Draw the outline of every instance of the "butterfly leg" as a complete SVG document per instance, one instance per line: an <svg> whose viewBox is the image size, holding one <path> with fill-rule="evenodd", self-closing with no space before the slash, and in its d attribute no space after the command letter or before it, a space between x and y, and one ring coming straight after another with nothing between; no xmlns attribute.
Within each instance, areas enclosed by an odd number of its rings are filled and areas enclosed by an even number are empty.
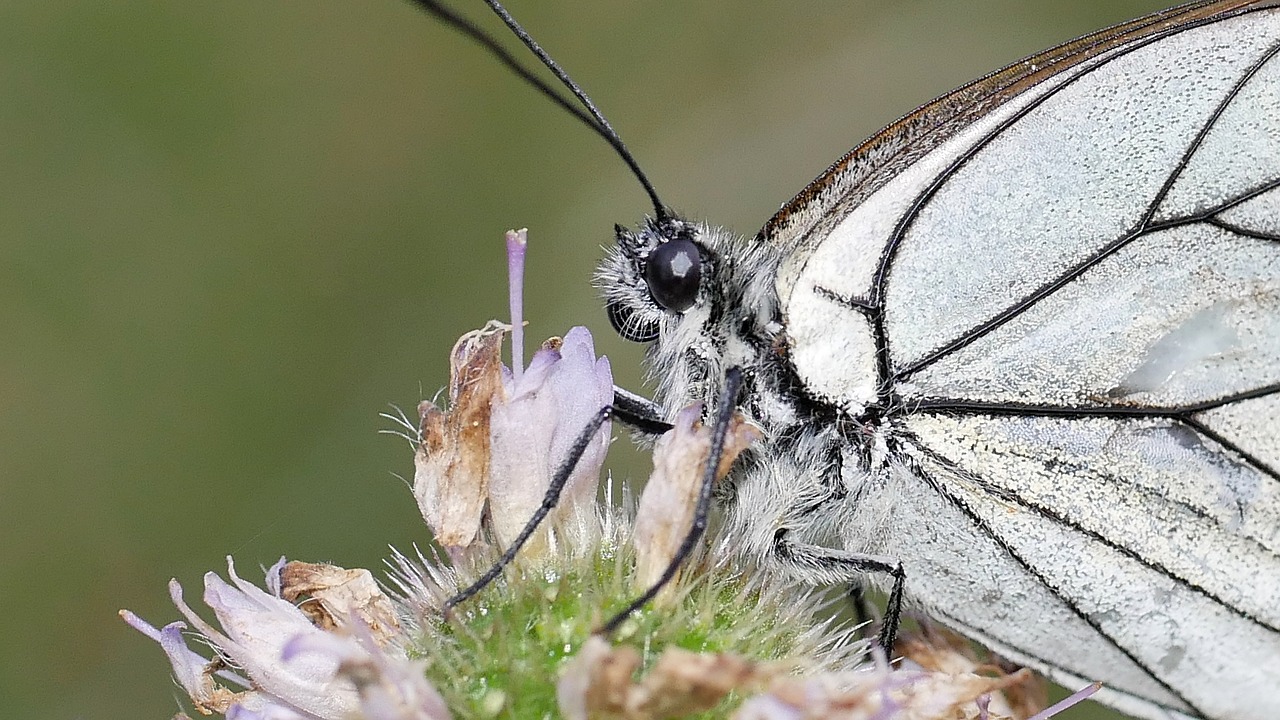
<svg viewBox="0 0 1280 720"><path fill-rule="evenodd" d="M863 629L870 627L874 618L874 614L870 603L866 595L865 589L861 583L851 583L847 590L847 598L853 610L858 626Z"/></svg>
<svg viewBox="0 0 1280 720"><path fill-rule="evenodd" d="M788 530L780 529L775 536L773 549L776 562L788 570L797 578L817 584L858 583L867 573L883 573L892 577L893 581L883 622L876 642L890 658L900 624L906 573L901 563L888 557L848 552L792 540Z"/></svg>
<svg viewBox="0 0 1280 720"><path fill-rule="evenodd" d="M573 471L603 423L613 418L641 432L657 435L669 430L671 425L662 420L660 406L643 397L615 387L614 404L601 409L582 430L550 482L541 504L521 532L493 565L473 583L449 599L442 608L446 614L455 607L478 593L499 576L558 503L560 495Z"/></svg>
<svg viewBox="0 0 1280 720"><path fill-rule="evenodd" d="M705 465L692 525L672 559L656 583L599 628L598 634L610 635L634 612L652 600L671 579L692 553L708 523L713 489L720 460L723 453L729 426L737 406L737 398L743 382L741 370L735 367L726 372L724 391L722 395L713 420L710 451Z"/></svg>
<svg viewBox="0 0 1280 720"><path fill-rule="evenodd" d="M477 594L501 574L551 511L555 508L562 492L578 462L596 437L601 426L614 415L613 406L606 406L596 413L576 438L566 457L554 474L540 505L521 532L493 565L473 583L449 599L443 606L443 611L446 615L456 606Z"/></svg>
<svg viewBox="0 0 1280 720"><path fill-rule="evenodd" d="M671 429L672 425L662 419L664 414L661 406L646 398L619 387L615 386L613 405L615 419L637 431L651 435L659 435Z"/></svg>

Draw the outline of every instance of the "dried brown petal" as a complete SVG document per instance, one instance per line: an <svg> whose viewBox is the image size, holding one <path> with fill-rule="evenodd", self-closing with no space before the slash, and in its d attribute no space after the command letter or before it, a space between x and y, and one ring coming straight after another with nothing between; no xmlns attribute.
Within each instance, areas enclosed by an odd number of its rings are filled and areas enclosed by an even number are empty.
<svg viewBox="0 0 1280 720"><path fill-rule="evenodd" d="M667 648L641 682L632 681L640 662L639 652L628 646L611 647L606 640L597 636L591 638L565 668L557 687L557 694L562 715L569 720L663 720L705 711L715 707L731 693L755 690L782 671L729 654L702 654L676 648Z"/></svg>
<svg viewBox="0 0 1280 720"><path fill-rule="evenodd" d="M656 583L671 562L692 525L705 465L711 451L711 429L698 422L699 406L692 406L679 412L673 429L659 438L654 449L654 470L641 496L637 512L633 540L637 555L636 586L646 589ZM761 434L739 414L734 414L727 430L725 445L717 470L717 480L725 475L738 455Z"/></svg>
<svg viewBox="0 0 1280 720"><path fill-rule="evenodd" d="M212 675L217 671L215 666L211 664L210 668L206 671L210 686L209 694L198 697L192 696L193 706L197 711L204 715L225 714L233 704L243 699L244 693L237 693L221 685L216 685Z"/></svg>
<svg viewBox="0 0 1280 720"><path fill-rule="evenodd" d="M901 692L905 709L904 720L932 720L937 717L961 720L977 720L983 716L977 702L982 696L988 696L990 701L986 715L992 720L1001 720L1012 718L1006 705L997 701L1001 699L1000 691L1023 681L1030 677L1029 671L1022 671L1022 675L1017 674L995 678L986 677L970 673L951 674L939 673L928 673L920 680L904 688Z"/></svg>
<svg viewBox="0 0 1280 720"><path fill-rule="evenodd" d="M899 635L895 648L896 653L911 660L926 670L952 673L975 672L983 665L973 645L965 638L935 623L922 621L920 630L916 632L904 632Z"/></svg>
<svg viewBox="0 0 1280 720"><path fill-rule="evenodd" d="M1025 681L1031 674L1026 671L996 678L967 673L952 674L917 670L874 670L858 672L825 674L807 678L786 678L775 682L766 693L748 699L734 716L734 720L868 720L885 717L887 710L895 720L977 720L984 715L977 702L984 696L997 699L1001 690ZM1013 720L1006 710L991 701L985 716L990 720Z"/></svg>
<svg viewBox="0 0 1280 720"><path fill-rule="evenodd" d="M305 563L296 561L285 564L280 573L281 595L286 601L297 602L300 598L310 597L298 606L318 628L329 630L349 624L353 616L359 618L367 628L378 645L383 646L399 631L399 624L393 607L388 597L381 591L370 572L364 569L345 569L334 565Z"/></svg>
<svg viewBox="0 0 1280 720"><path fill-rule="evenodd" d="M450 404L448 412L443 413L428 402L420 406L422 442L415 456L414 495L424 519L441 545L447 548L464 548L476 541L488 488L490 407L492 399L501 392L501 346L504 335L503 326L491 323L483 329L468 333L460 338L451 353Z"/></svg>
<svg viewBox="0 0 1280 720"><path fill-rule="evenodd" d="M584 644L581 650L565 665L557 685L557 699L562 715L568 720L587 720L591 718L621 718L626 716L627 701L633 689L632 676L641 663L639 653L633 648L623 646L614 648L604 639L593 635Z"/></svg>
<svg viewBox="0 0 1280 720"><path fill-rule="evenodd" d="M1006 667L997 660L982 660L972 643L960 635L934 623L923 623L919 632L901 634L895 650L926 670L958 675L968 673L1000 678L1017 677L1018 681L1004 687L1003 691L992 695L990 707L993 714L1017 718L1027 718L1048 707L1048 685L1044 679L1024 669Z"/></svg>
<svg viewBox="0 0 1280 720"><path fill-rule="evenodd" d="M859 720L872 717L880 708L883 697L872 688L850 688L849 683L840 681L843 675L830 674L809 678L788 678L774 682L767 692L747 699L733 716L733 720Z"/></svg>
<svg viewBox="0 0 1280 720"><path fill-rule="evenodd" d="M1001 668L1011 677L1023 677L1021 681L1004 688L1001 693L1009 708L1011 717L1022 720L1033 716L1049 707L1049 684L1045 678L1027 669L1012 670Z"/></svg>
<svg viewBox="0 0 1280 720"><path fill-rule="evenodd" d="M731 692L758 688L762 680L774 674L755 663L731 654L702 654L676 648L667 648L639 686L632 705L632 716L658 720L705 711L715 707Z"/></svg>

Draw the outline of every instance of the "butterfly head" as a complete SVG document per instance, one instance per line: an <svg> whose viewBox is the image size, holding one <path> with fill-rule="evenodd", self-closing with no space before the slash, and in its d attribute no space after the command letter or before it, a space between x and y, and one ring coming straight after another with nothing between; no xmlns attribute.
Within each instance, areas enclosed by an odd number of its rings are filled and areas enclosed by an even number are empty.
<svg viewBox="0 0 1280 720"><path fill-rule="evenodd" d="M699 228L688 222L673 218L646 219L637 231L620 226L616 226L616 246L600 269L598 281L603 293L610 322L623 338L637 342L651 342L659 339L664 325L678 324L686 313L695 312L707 299L708 291L703 284L712 285L714 262L707 249L698 242Z"/></svg>
<svg viewBox="0 0 1280 720"><path fill-rule="evenodd" d="M613 327L627 340L649 343L650 368L657 383L659 400L672 409L697 400L714 407L726 367L737 366L747 370L750 385L754 369L761 367L776 347L781 326L777 318L773 281L777 261L763 243L749 241L720 229L671 217L647 219L638 229L616 227L616 243L603 262L596 277Z"/></svg>

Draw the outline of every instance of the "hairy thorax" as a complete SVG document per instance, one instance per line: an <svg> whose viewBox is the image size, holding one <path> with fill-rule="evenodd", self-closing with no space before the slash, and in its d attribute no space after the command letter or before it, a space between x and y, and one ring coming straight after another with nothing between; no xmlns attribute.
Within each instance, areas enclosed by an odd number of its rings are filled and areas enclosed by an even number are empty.
<svg viewBox="0 0 1280 720"><path fill-rule="evenodd" d="M791 532L809 543L840 546L853 537L875 537L869 524L884 514L867 505L864 517L854 517L859 498L867 494L878 430L844 414L841 410L810 396L797 378L788 355L788 342L774 284L779 256L776 246L713 227L681 221L678 229L661 228L667 235L686 231L702 252L702 274L698 301L681 314L667 312L655 305L644 279L643 264L661 240L652 220L636 231L619 229L618 243L602 264L596 278L612 314L638 334L654 334L647 352L649 378L658 401L669 415L695 401L714 409L724 390L725 371L732 366L743 370L743 387L738 400L741 411L763 430L763 437L742 457L715 493L733 536L741 542L741 552L766 564L778 532Z"/></svg>

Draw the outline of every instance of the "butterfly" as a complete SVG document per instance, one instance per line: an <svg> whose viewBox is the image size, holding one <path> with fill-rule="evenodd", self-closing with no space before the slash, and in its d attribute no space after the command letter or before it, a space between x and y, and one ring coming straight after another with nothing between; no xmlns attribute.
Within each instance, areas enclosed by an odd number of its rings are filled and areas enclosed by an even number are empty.
<svg viewBox="0 0 1280 720"><path fill-rule="evenodd" d="M1280 3L1195 2L1098 32L1016 63L925 105L858 146L797 195L750 240L661 212L636 230L622 229L598 276L612 321L623 336L646 343L660 405L716 404L731 368L741 373L740 406L766 433L721 493L726 522L747 556L811 584L871 581L994 650L1071 686L1098 679L1107 686L1099 698L1136 717L1280 718Z"/></svg>
<svg viewBox="0 0 1280 720"><path fill-rule="evenodd" d="M1194 2L1112 27L1020 61L923 106L856 147L792 199L751 239L679 217L666 208L602 115L495 1L486 0L587 110L569 110L611 142L648 191L656 212L636 229L621 228L597 276L611 322L623 337L645 343L657 404L618 390L616 408L658 429L666 410L701 400L720 426L736 407L764 431L716 491L725 524L745 557L809 584L873 584L889 592L889 629L903 603L1066 685L1103 680L1098 699L1137 717L1272 720L1280 710L1280 0ZM519 73L511 56L430 1L418 3L481 41ZM520 74L564 107L574 104L526 73Z"/></svg>

